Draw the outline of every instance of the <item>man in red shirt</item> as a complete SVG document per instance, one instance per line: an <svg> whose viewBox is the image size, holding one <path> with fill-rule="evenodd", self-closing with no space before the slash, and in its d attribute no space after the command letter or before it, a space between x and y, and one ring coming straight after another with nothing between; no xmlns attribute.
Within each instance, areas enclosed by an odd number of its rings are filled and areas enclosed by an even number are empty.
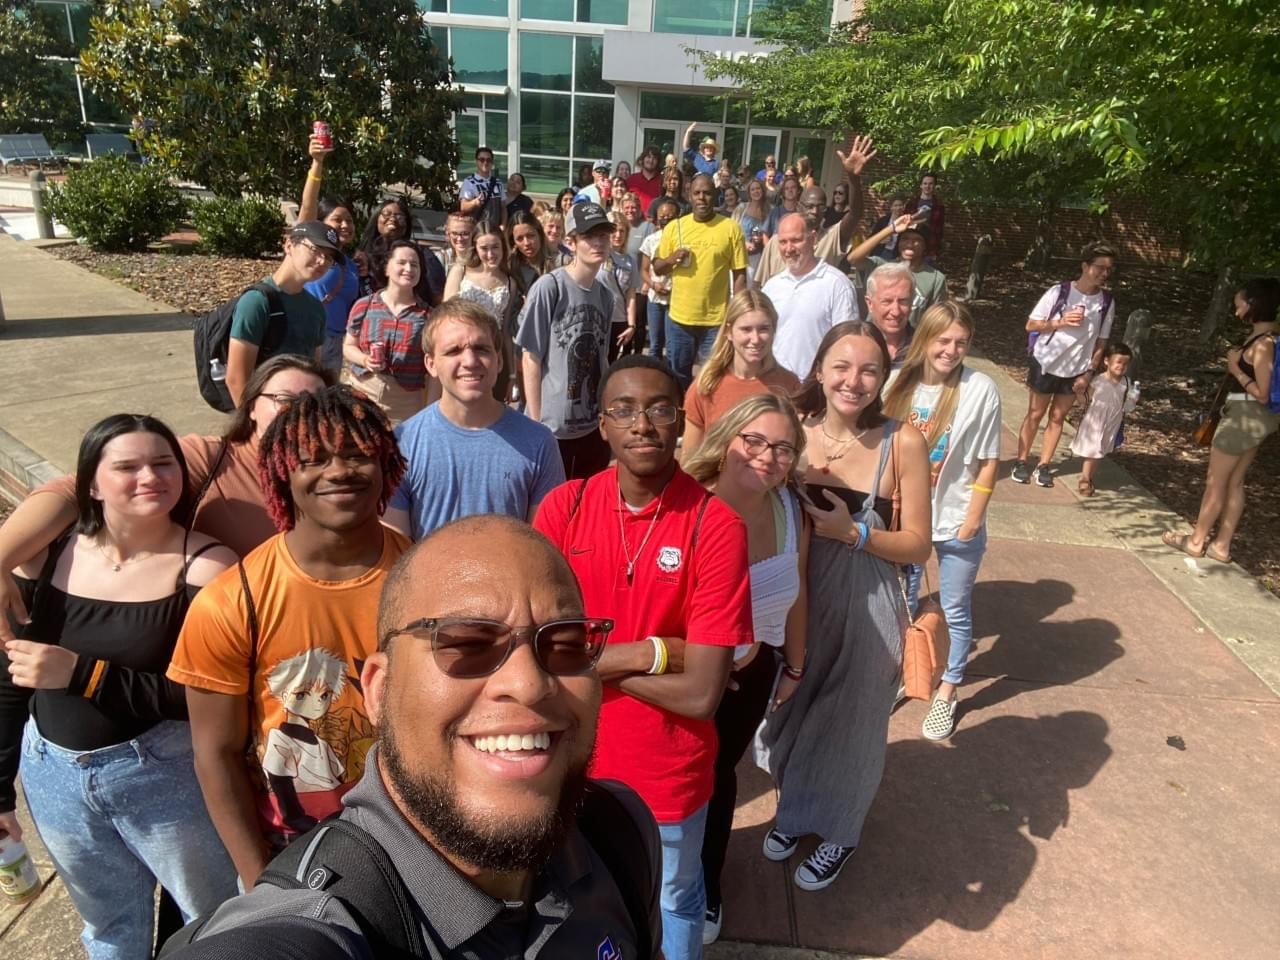
<svg viewBox="0 0 1280 960"><path fill-rule="evenodd" d="M661 157L656 147L648 146L642 153L637 162L640 169L627 179L627 191L637 194L641 201L641 210L646 210L662 192Z"/></svg>
<svg viewBox="0 0 1280 960"><path fill-rule="evenodd" d="M700 854L717 748L713 717L726 684L734 646L753 642L746 535L742 519L681 470L674 458L680 418L678 382L668 364L651 357L633 354L614 363L600 384L601 431L618 462L586 481L571 481L553 490L541 504L533 524L563 551L582 586L587 616L607 615L617 624L598 667L605 686L591 777L620 780L641 795L658 821L663 846L663 950L669 960L701 957L705 899Z"/></svg>

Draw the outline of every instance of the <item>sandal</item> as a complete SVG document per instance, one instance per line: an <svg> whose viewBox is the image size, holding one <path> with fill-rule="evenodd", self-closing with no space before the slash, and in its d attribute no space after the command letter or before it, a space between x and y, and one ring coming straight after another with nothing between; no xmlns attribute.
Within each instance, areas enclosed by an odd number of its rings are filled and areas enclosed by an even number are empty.
<svg viewBox="0 0 1280 960"><path fill-rule="evenodd" d="M1199 559L1205 555L1205 546L1201 548L1199 552L1193 551L1190 545L1190 535L1179 535L1171 531L1165 531L1161 536L1161 540L1165 545L1178 550L1193 558Z"/></svg>
<svg viewBox="0 0 1280 960"><path fill-rule="evenodd" d="M1222 554L1213 548L1211 544L1206 544L1203 555L1217 562L1227 564L1232 562L1231 556Z"/></svg>
<svg viewBox="0 0 1280 960"><path fill-rule="evenodd" d="M1092 497L1095 493L1095 485L1089 480L1082 477L1078 482L1077 488L1079 493L1086 497Z"/></svg>

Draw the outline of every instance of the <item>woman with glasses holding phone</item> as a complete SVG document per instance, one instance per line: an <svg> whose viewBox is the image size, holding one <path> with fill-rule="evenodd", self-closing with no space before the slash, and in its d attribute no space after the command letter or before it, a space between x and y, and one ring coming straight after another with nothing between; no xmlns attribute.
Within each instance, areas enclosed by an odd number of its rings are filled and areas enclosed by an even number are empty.
<svg viewBox="0 0 1280 960"><path fill-rule="evenodd" d="M771 691L775 710L794 693L804 672L807 624L805 582L810 530L799 500L790 485L806 439L798 415L788 401L767 391L742 400L712 426L702 444L684 465L686 472L731 507L744 521L747 532L754 644L738 647L729 683L715 716L719 744L715 768L715 789L709 806L702 855L707 901L703 943L712 943L718 938L722 921L721 879L737 798L736 768L768 710Z"/></svg>
<svg viewBox="0 0 1280 960"><path fill-rule="evenodd" d="M799 389L800 381L794 374L779 365L773 357L772 344L777 324L777 314L770 298L755 288L738 291L729 304L710 356L685 396L686 426L683 443L686 458L697 451L705 434L725 412L747 397L767 392L789 397Z"/></svg>

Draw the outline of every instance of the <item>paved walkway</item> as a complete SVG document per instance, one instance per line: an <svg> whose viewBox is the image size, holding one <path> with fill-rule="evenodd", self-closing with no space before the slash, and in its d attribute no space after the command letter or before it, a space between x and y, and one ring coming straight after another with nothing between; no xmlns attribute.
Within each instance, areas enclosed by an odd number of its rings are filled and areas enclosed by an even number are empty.
<svg viewBox="0 0 1280 960"><path fill-rule="evenodd" d="M1076 499L1074 463L1051 491L1012 484L1005 467L990 513L991 545L974 595L977 645L962 694L959 730L947 744L928 744L918 736L925 705L907 702L893 716L884 784L866 827L862 848L834 887L817 895L796 890L789 873L816 841L808 840L790 865L770 864L758 854L775 802L768 778L744 764L737 822L726 875L725 940L708 954L714 958L874 956L937 960L1264 957L1280 950L1280 785L1280 603L1237 567L1189 560L1160 546L1158 533L1177 519L1117 467L1104 463L1096 499ZM0 292L8 319L0 337L0 467L12 480L37 479L72 465L79 435L97 417L125 408L157 412L180 432L216 428L219 418L201 405L190 370L190 334L174 311L0 235ZM0 953L37 959L78 956L77 923L56 879L31 908L0 910ZM1002 385L1006 424L1016 424L1023 411L1023 389L987 363L974 361Z"/></svg>

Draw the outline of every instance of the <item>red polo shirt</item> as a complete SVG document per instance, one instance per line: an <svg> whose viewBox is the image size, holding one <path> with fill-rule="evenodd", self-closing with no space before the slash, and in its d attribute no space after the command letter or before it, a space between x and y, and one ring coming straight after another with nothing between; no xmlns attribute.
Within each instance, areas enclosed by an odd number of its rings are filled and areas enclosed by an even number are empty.
<svg viewBox="0 0 1280 960"><path fill-rule="evenodd" d="M589 479L576 511L572 510L580 484L573 480L553 490L540 504L534 523L566 556L582 587L587 615L616 621L609 643L630 643L652 635L684 637L689 644L736 646L753 641L746 530L739 516L678 468L661 496L636 514L619 503L616 466ZM713 767L718 745L714 722L679 715L605 685L591 777L620 780L641 795L660 824L683 821L710 800L713 789ZM619 519L632 552L638 550L632 583L628 584ZM705 500L706 506L693 547L693 533Z"/></svg>
<svg viewBox="0 0 1280 960"><path fill-rule="evenodd" d="M649 206L662 192L662 170L658 171L653 178L647 178L642 170L634 173L627 179L626 184L628 191L636 194L641 200L641 211L647 211Z"/></svg>

